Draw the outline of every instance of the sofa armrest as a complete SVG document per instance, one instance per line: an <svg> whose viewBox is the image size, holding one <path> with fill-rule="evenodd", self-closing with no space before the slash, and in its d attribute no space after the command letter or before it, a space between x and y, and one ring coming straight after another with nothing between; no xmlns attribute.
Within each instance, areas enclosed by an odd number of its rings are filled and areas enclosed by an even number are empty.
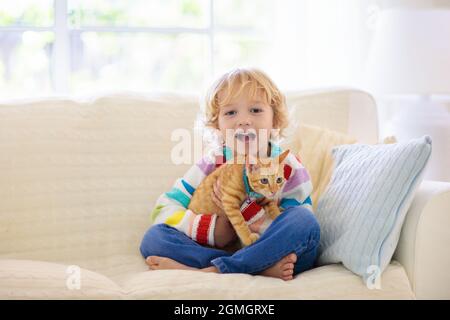
<svg viewBox="0 0 450 320"><path fill-rule="evenodd" d="M403 225L397 248L393 258L401 263L405 268L413 291L418 299L450 299L450 203L450 182L423 181L416 193Z"/></svg>

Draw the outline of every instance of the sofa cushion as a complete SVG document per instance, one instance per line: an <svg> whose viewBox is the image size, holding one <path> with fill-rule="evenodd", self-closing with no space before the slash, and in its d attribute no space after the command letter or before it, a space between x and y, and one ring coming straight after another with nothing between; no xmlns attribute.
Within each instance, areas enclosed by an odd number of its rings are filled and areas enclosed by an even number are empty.
<svg viewBox="0 0 450 320"><path fill-rule="evenodd" d="M402 225L415 191L422 179L424 170L431 153L431 139L428 135L411 141L392 144L368 145L362 144L344 145L333 148L333 155L335 159L335 167L332 178L327 189L319 201L316 213L322 230L318 262L321 265L341 262L352 271L364 277L369 277L375 272L382 272L389 263L398 242Z"/></svg>
<svg viewBox="0 0 450 320"><path fill-rule="evenodd" d="M79 264L96 272L100 261L108 262L108 256L133 254L140 258L139 245L145 231L150 225L149 217L154 200L162 193L169 190L174 179L186 172L190 165L175 166L171 160L171 150L174 144L171 140L173 130L192 127L198 108L195 98L179 95L166 95L145 97L137 95L110 95L87 101L78 101L55 99L36 100L21 104L0 105L0 258L11 258L61 262L67 264ZM104 264L101 268L107 268L110 264Z"/></svg>
<svg viewBox="0 0 450 320"><path fill-rule="evenodd" d="M0 259L0 299L116 299L122 296L121 288L111 280L100 274L84 269L61 264L28 260L24 260Z"/></svg>
<svg viewBox="0 0 450 320"><path fill-rule="evenodd" d="M180 270L167 270L149 271L138 273L132 276L124 283L123 288L129 298L138 299L252 299L385 299L414 299L405 271L399 263L394 261L386 270L382 277L380 289L369 289L362 280L340 264L334 264L312 269L300 274L290 281L285 281L278 279L261 276L253 276L245 274L219 274Z"/></svg>
<svg viewBox="0 0 450 320"><path fill-rule="evenodd" d="M6 260L0 260L0 299L243 299L402 299L414 299L404 268L395 260L389 265L383 275L380 289L369 289L360 279L340 264L327 265L304 272L288 282L273 278L240 274L218 274L179 270L167 270L134 272L122 277L119 284L100 274L84 269L80 269L80 289L76 290L77 281L72 281L68 278L76 274L67 265L29 260Z"/></svg>

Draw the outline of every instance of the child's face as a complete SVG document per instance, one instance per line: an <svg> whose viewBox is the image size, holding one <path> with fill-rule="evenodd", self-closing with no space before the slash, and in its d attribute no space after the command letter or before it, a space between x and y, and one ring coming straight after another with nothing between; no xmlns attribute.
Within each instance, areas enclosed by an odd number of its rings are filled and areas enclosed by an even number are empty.
<svg viewBox="0 0 450 320"><path fill-rule="evenodd" d="M244 92L243 94L229 104L220 107L218 119L218 126L227 146L234 150L234 153L243 151L247 154L250 153L259 152L259 149L266 148L270 137L270 132L273 127L273 109L265 100L260 93L253 99L249 99L248 93ZM219 92L218 96L219 102L223 95Z"/></svg>

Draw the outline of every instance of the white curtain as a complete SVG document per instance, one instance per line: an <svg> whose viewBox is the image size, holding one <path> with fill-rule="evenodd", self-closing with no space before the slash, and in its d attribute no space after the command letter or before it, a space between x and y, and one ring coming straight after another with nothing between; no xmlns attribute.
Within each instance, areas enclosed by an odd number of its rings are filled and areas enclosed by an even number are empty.
<svg viewBox="0 0 450 320"><path fill-rule="evenodd" d="M327 86L349 86L358 87L362 85L363 75L372 29L377 12L375 1L363 0L286 0L277 2L276 15L271 36L273 45L270 50L269 58L264 67L285 90L302 89Z"/></svg>
<svg viewBox="0 0 450 320"><path fill-rule="evenodd" d="M364 74L371 41L376 25L376 21L382 10L398 7L450 7L450 1L446 0L283 0L275 2L275 20L270 22L270 49L267 60L261 66L271 74L283 89L290 90L314 88L326 86L348 86L365 89Z"/></svg>

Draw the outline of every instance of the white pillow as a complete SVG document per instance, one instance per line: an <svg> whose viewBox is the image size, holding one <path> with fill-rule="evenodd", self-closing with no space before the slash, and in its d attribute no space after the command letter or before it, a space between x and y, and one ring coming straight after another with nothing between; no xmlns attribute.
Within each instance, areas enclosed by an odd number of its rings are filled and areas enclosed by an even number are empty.
<svg viewBox="0 0 450 320"><path fill-rule="evenodd" d="M398 242L402 225L414 194L422 179L424 170L431 154L431 139L428 135L423 137L406 142L372 145L356 144L337 146L332 149L332 153L335 160L335 168L329 184L319 201L316 214L321 227L321 239L319 247L318 265L322 265L341 262L351 271L366 278L373 274L374 267L381 274L385 268L389 264Z"/></svg>

